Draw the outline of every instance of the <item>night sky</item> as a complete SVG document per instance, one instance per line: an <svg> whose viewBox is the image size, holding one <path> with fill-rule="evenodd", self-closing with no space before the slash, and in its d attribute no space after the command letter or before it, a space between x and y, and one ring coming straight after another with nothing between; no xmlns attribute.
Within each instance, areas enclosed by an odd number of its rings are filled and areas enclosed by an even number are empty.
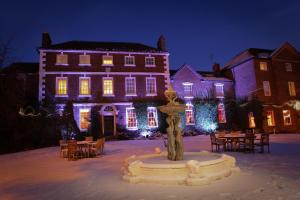
<svg viewBox="0 0 300 200"><path fill-rule="evenodd" d="M175 69L186 63L199 70L211 70L212 62L218 62L222 65L239 52L251 47L274 49L287 40L300 51L300 1L290 1L286 0L274 1L253 0L249 1L218 0L202 1L132 1L128 0L120 1L107 0L89 1L63 1L59 0L45 1L34 1L30 0L22 1L11 0L7 1L2 0L0 4L0 41L12 40L12 53L13 61L38 61L38 55L35 49L41 44L41 32L49 32L52 38L53 43L57 43L72 40L103 41L138 42L152 46L156 46L156 41L162 33L167 41L167 47L171 55L170 60L171 69Z"/></svg>

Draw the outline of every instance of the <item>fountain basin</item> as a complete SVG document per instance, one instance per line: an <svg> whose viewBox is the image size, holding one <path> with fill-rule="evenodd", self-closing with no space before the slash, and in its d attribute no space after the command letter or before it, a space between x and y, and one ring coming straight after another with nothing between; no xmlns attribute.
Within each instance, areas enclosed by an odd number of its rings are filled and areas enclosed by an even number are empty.
<svg viewBox="0 0 300 200"><path fill-rule="evenodd" d="M200 152L184 152L184 160L178 161L171 161L167 159L167 152L163 152L159 154L150 154L139 156L132 156L126 159L124 163L123 174L123 179L131 183L151 183L164 184L177 185L175 184L192 186L195 185L205 185L217 180L230 176L234 172L239 172L240 169L235 165L236 161L234 157L224 154L220 154L204 151Z"/></svg>

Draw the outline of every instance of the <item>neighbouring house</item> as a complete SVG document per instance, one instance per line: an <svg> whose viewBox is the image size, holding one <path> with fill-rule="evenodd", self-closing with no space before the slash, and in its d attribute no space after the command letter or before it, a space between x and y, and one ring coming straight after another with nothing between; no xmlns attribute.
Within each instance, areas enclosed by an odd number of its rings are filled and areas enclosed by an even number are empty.
<svg viewBox="0 0 300 200"><path fill-rule="evenodd" d="M39 68L39 101L53 101L58 109L62 111L68 100L73 102L74 117L81 131L88 131L91 116L92 112L99 116L100 126L99 132L105 136L112 135L116 135L117 127L123 127L128 130L137 130L141 127L148 129L157 129L160 125L158 119L159 112L156 106L149 106L144 108L145 112L136 113L135 102L149 102L149 105L157 105L151 102L164 101L164 92L167 88L170 81L169 74L169 54L166 50L165 40L162 35L157 42L157 47L153 47L139 43L119 42L101 42L71 41L55 44L53 44L49 34L43 33L42 46L39 50L40 57ZM144 113L146 121L140 122L138 116L140 113Z"/></svg>
<svg viewBox="0 0 300 200"><path fill-rule="evenodd" d="M273 50L252 48L246 50L240 53L229 61L221 71L228 77L234 81L234 87L236 98L241 99L245 99L252 100L255 96L263 105L262 127L264 131L271 132L275 131L284 132L300 132L300 53L290 44L286 42L278 48ZM252 117L251 112L248 117Z"/></svg>
<svg viewBox="0 0 300 200"><path fill-rule="evenodd" d="M183 118L182 123L184 127L194 127L198 130L206 132L213 131L222 124L226 124L225 99L234 99L234 94L233 81L223 76L220 72L220 64L213 64L213 71L211 72L196 71L190 65L185 64L177 70L171 70L171 82L178 96L186 105L185 114Z"/></svg>

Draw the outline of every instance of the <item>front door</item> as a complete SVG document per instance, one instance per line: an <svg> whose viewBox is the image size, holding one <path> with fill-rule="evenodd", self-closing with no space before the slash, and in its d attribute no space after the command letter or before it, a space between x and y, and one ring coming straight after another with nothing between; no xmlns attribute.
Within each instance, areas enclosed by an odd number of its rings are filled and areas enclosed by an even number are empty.
<svg viewBox="0 0 300 200"><path fill-rule="evenodd" d="M107 136L114 135L114 116L104 116L104 135Z"/></svg>

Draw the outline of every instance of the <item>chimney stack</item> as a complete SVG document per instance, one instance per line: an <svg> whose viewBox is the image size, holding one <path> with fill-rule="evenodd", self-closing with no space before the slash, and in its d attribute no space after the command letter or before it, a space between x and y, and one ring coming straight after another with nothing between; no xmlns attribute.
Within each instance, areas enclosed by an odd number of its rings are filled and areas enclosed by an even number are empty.
<svg viewBox="0 0 300 200"><path fill-rule="evenodd" d="M213 72L215 76L219 76L221 71L221 68L219 63L214 63L212 67L213 68Z"/></svg>
<svg viewBox="0 0 300 200"><path fill-rule="evenodd" d="M157 48L161 51L167 51L166 48L166 41L163 35L161 35L158 40L157 43Z"/></svg>
<svg viewBox="0 0 300 200"><path fill-rule="evenodd" d="M51 46L52 42L50 35L46 32L42 34L42 48L49 48L47 47Z"/></svg>

